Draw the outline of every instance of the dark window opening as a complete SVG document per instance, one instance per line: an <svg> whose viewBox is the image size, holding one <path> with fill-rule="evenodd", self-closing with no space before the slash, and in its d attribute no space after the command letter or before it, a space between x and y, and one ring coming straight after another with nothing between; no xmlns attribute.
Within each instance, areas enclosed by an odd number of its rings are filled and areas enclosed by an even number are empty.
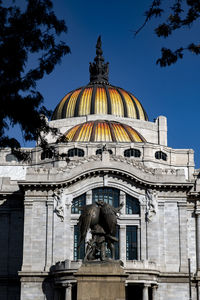
<svg viewBox="0 0 200 300"><path fill-rule="evenodd" d="M54 154L54 152L50 149L48 149L44 151L41 153L41 160L49 159L53 158Z"/></svg>
<svg viewBox="0 0 200 300"><path fill-rule="evenodd" d="M118 189L105 187L101 187L103 188L97 188L92 190L92 202L95 203L97 201L103 201L109 204L114 207L118 207L119 205L119 197L120 193Z"/></svg>
<svg viewBox="0 0 200 300"><path fill-rule="evenodd" d="M137 226L126 226L126 259L129 260L137 260L138 258L137 241Z"/></svg>
<svg viewBox="0 0 200 300"><path fill-rule="evenodd" d="M72 203L71 212L73 214L79 214L81 213L81 209L80 208L86 205L86 194L83 194L73 199Z"/></svg>
<svg viewBox="0 0 200 300"><path fill-rule="evenodd" d="M72 148L74 149L69 149L68 152L68 157L76 157L74 156L80 157L84 157L84 150L77 148Z"/></svg>
<svg viewBox="0 0 200 300"><path fill-rule="evenodd" d="M167 161L167 156L164 152L160 151L157 151L155 154L155 158L161 160Z"/></svg>
<svg viewBox="0 0 200 300"><path fill-rule="evenodd" d="M127 194L126 195L126 214L140 214L140 205L138 199L135 198Z"/></svg>
<svg viewBox="0 0 200 300"><path fill-rule="evenodd" d="M124 156L127 157L140 157L141 155L141 154L140 150L131 148L132 149L128 149L124 151Z"/></svg>

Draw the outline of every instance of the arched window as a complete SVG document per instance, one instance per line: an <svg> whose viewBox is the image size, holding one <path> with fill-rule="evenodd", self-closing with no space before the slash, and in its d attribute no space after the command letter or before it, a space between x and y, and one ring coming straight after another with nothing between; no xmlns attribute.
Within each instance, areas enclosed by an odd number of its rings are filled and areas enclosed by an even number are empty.
<svg viewBox="0 0 200 300"><path fill-rule="evenodd" d="M41 160L49 159L53 158L54 154L53 150L52 149L48 149L44 151L41 153Z"/></svg>
<svg viewBox="0 0 200 300"><path fill-rule="evenodd" d="M96 149L96 155L100 154L101 155L103 151L102 149L98 149L97 151ZM109 154L113 154L113 151L111 149L107 149L109 150L105 150L109 152Z"/></svg>
<svg viewBox="0 0 200 300"><path fill-rule="evenodd" d="M124 156L127 157L140 157L141 155L141 154L140 150L132 148L130 149L126 149L124 152Z"/></svg>
<svg viewBox="0 0 200 300"><path fill-rule="evenodd" d="M104 187L100 188L97 188L92 190L92 199L93 203L97 201L103 201L109 204L114 207L118 207L119 205L119 190L114 188Z"/></svg>
<svg viewBox="0 0 200 300"><path fill-rule="evenodd" d="M167 154L165 154L165 153L161 151L157 151L155 154L155 158L159 160L162 160L167 161Z"/></svg>
<svg viewBox="0 0 200 300"><path fill-rule="evenodd" d="M82 207L86 205L86 194L83 194L73 199L72 203L71 212L73 214L77 214L81 213L80 207Z"/></svg>
<svg viewBox="0 0 200 300"><path fill-rule="evenodd" d="M72 148L74 149L69 149L68 152L68 157L75 157L75 156L79 157L83 157L84 155L84 150L83 150L79 148Z"/></svg>
<svg viewBox="0 0 200 300"><path fill-rule="evenodd" d="M135 198L127 194L126 195L126 214L140 214L140 207L138 199Z"/></svg>

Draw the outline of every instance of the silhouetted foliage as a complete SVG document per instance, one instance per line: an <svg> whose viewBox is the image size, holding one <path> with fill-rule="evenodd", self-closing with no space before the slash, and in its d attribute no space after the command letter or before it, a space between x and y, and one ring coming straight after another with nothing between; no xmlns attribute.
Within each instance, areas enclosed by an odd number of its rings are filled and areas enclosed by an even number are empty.
<svg viewBox="0 0 200 300"><path fill-rule="evenodd" d="M57 130L49 127L45 117L49 117L52 114L42 105L43 101L43 97L36 87L37 81L43 78L43 76L52 72L56 64L60 62L62 57L71 51L65 43L59 39L60 34L68 32L64 20L58 20L53 11L52 1L48 0L25 0L25 7L21 7L23 3L21 0L16 1L0 0L0 147L10 147L16 152L20 145L16 138L7 135L6 130L15 125L20 124L25 141L37 140L39 139L43 148L48 147L47 142L43 139L44 135L40 132L46 133L50 132L56 134Z"/></svg>
<svg viewBox="0 0 200 300"><path fill-rule="evenodd" d="M160 17L166 20L155 28L155 32L158 37L162 37L166 38L174 33L173 32L179 29L184 28L190 29L195 22L199 22L200 16L200 0L177 0L169 1L159 0L154 0L151 4L150 8L145 14L145 21L143 25L135 32L136 35L140 32L147 23L149 21L154 17L156 18ZM181 47L173 51L167 48L161 48L161 56L156 63L163 67L176 63L178 59L182 59L185 51L189 51L197 55L200 54L200 43L192 43L192 44Z"/></svg>

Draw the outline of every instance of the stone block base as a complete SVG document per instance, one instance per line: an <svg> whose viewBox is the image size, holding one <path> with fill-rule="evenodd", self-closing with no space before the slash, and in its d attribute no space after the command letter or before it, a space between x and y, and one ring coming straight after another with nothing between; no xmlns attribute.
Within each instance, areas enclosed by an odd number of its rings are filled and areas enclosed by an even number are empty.
<svg viewBox="0 0 200 300"><path fill-rule="evenodd" d="M82 265L76 274L77 284L77 300L125 300L125 282L126 276L123 268L121 267L120 262L87 262Z"/></svg>

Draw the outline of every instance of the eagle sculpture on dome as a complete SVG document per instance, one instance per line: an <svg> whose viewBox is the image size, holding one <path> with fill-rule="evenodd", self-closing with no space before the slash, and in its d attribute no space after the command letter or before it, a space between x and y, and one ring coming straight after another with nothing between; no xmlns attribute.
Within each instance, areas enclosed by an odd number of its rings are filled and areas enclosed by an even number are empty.
<svg viewBox="0 0 200 300"><path fill-rule="evenodd" d="M92 238L87 242L86 254L84 260L87 261L99 259L102 261L108 259L106 255L107 251L107 247L110 250L112 259L115 259L115 251L114 242L117 242L116 234L117 218L122 207L123 207L123 202L117 209L107 203L103 201L98 201L93 204L84 206L82 209L82 212L79 218L78 224L80 235L78 249L82 243L85 239L88 231L91 229Z"/></svg>

